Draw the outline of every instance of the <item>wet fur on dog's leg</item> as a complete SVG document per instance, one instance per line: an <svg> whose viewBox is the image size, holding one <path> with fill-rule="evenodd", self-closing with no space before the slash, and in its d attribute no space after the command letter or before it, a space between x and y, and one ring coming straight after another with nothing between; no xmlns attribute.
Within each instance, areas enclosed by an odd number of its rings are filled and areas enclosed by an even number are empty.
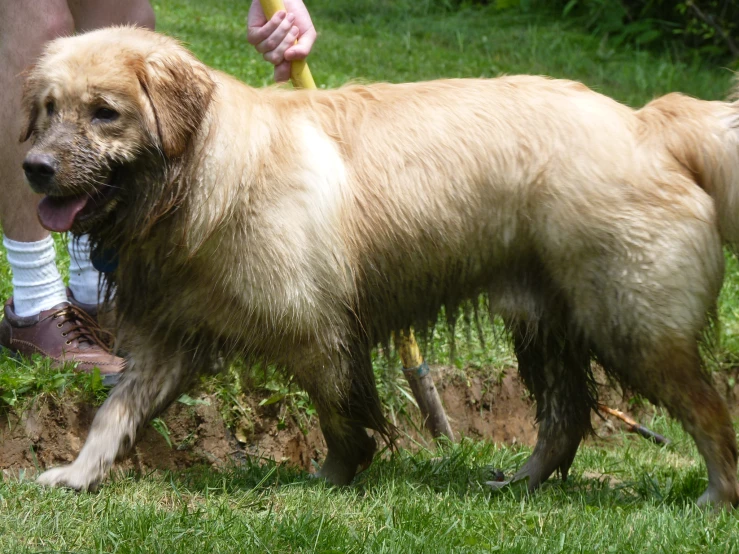
<svg viewBox="0 0 739 554"><path fill-rule="evenodd" d="M711 383L710 378L702 368L697 341L693 338L674 337L671 341L663 338L642 349L647 355L636 354L608 361L606 369L617 374L621 380L654 403L663 405L673 417L679 420L685 429L694 439L698 449L705 461L708 473L708 487L698 500L699 505L736 506L739 501L739 485L737 481L737 446L735 433L728 410L722 398Z"/></svg>
<svg viewBox="0 0 739 554"><path fill-rule="evenodd" d="M376 440L367 434L366 427L374 430L391 442L392 429L384 417L376 387L368 347L357 343L343 355L340 362L344 367L343 374L347 376L346 390L340 392L335 402L316 402L322 429L328 448L326 460L317 475L336 485L344 485L349 484L357 472L367 467L371 462L376 450Z"/></svg>
<svg viewBox="0 0 739 554"><path fill-rule="evenodd" d="M157 414L166 409L191 381L193 366L177 354L170 356L151 356L131 361L122 379L96 414L90 432L78 457L72 464L51 469L39 476L38 481L42 485L63 486L81 491L95 490L116 460L125 456L133 446L140 432Z"/></svg>
<svg viewBox="0 0 739 554"><path fill-rule="evenodd" d="M321 468L316 475L335 485L346 485L350 484L356 473L370 464L376 450L376 441L368 435L364 427L336 413L320 415L321 429L327 444L328 450L326 458Z"/></svg>
<svg viewBox="0 0 739 554"><path fill-rule="evenodd" d="M520 470L512 477L512 483L528 478L528 489L533 491L559 468L563 480L567 479L568 472L581 441L591 430L590 411L596 401L589 385L592 380L590 373L590 357L587 349L578 341L569 336L566 329L541 321L535 330L529 330L525 323L515 324L512 333L521 377L536 399L539 428L536 446L531 456Z"/></svg>

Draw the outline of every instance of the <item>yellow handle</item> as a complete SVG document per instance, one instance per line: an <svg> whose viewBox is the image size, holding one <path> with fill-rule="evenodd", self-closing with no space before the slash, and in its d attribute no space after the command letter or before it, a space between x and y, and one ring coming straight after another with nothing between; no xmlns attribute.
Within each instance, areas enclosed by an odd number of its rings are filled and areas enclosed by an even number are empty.
<svg viewBox="0 0 739 554"><path fill-rule="evenodd" d="M423 362L423 358L413 332L411 328L399 330L394 336L395 347L400 357L404 369L410 369L419 367Z"/></svg>
<svg viewBox="0 0 739 554"><path fill-rule="evenodd" d="M315 89L316 86L306 61L304 60L296 60L291 62L291 82L295 88ZM285 10L284 5L282 0L260 0L262 8L268 20L276 13L281 10Z"/></svg>

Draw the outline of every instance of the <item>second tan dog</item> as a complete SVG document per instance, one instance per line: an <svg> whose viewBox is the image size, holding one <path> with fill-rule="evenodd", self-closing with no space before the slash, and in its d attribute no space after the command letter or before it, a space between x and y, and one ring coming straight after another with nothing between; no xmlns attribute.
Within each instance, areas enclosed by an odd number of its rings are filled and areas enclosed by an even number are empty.
<svg viewBox="0 0 739 554"><path fill-rule="evenodd" d="M376 444L364 428L388 434L372 375L369 350L392 330L435 320L441 305L452 311L463 301L485 291L511 328L522 375L536 398L540 432L534 454L515 476L535 488L558 468L565 476L591 420L590 361L594 358L623 383L668 408L694 438L708 469L709 485L700 502L737 503L736 442L727 408L702 370L698 344L715 306L723 275L722 239L734 243L739 236L739 105L669 95L636 112L574 82L527 77L348 87L333 91L256 90L203 65L174 40L143 30L116 28L54 41L29 76L25 100L33 146L24 164L31 187L47 195L38 208L41 220L49 229L89 232L98 251L117 251L118 267L113 273L121 334L131 353L128 371L100 410L80 455L72 465L49 470L39 482L87 490L96 486L116 459L128 452L142 427L185 389L199 371L210 368L218 355L260 358L287 369L312 396L330 452L319 474L336 484L349 483L358 468L372 459Z"/></svg>

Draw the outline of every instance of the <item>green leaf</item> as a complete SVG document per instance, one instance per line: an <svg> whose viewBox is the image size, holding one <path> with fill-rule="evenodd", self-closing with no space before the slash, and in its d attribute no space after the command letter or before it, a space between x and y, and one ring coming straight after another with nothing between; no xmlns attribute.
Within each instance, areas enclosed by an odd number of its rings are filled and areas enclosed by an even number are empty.
<svg viewBox="0 0 739 554"><path fill-rule="evenodd" d="M562 16L565 17L577 6L578 2L578 0L569 0L563 9Z"/></svg>
<svg viewBox="0 0 739 554"><path fill-rule="evenodd" d="M17 397L16 392L11 390L12 391L7 391L3 393L0 397L4 402L10 406L14 406L17 402Z"/></svg>
<svg viewBox="0 0 739 554"><path fill-rule="evenodd" d="M184 394L179 397L177 401L184 404L188 406L203 405L211 405L210 401L207 399L196 399L186 394Z"/></svg>
<svg viewBox="0 0 739 554"><path fill-rule="evenodd" d="M169 430L165 422L160 418L156 418L151 421L152 427L160 434L162 435L170 448L172 448L172 443Z"/></svg>
<svg viewBox="0 0 739 554"><path fill-rule="evenodd" d="M279 392L266 399L262 400L259 404L261 406L267 406L279 402L285 398L286 394L281 392Z"/></svg>

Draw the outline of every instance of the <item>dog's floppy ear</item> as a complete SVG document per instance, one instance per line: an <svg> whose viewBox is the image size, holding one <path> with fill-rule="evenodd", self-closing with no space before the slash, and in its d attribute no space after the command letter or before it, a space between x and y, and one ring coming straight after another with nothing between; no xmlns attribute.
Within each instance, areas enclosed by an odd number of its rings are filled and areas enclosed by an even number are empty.
<svg viewBox="0 0 739 554"><path fill-rule="evenodd" d="M19 138L20 143L28 140L36 129L36 125L39 113L39 85L38 80L34 75L32 69L26 71L22 97L22 110L25 116L25 124Z"/></svg>
<svg viewBox="0 0 739 554"><path fill-rule="evenodd" d="M180 156L185 150L192 136L199 127L211 101L215 84L211 78L206 67L182 47L177 46L164 52L151 55L135 64L134 68L142 88L150 103L154 114L156 129L152 129L158 137L164 154L169 158Z"/></svg>

